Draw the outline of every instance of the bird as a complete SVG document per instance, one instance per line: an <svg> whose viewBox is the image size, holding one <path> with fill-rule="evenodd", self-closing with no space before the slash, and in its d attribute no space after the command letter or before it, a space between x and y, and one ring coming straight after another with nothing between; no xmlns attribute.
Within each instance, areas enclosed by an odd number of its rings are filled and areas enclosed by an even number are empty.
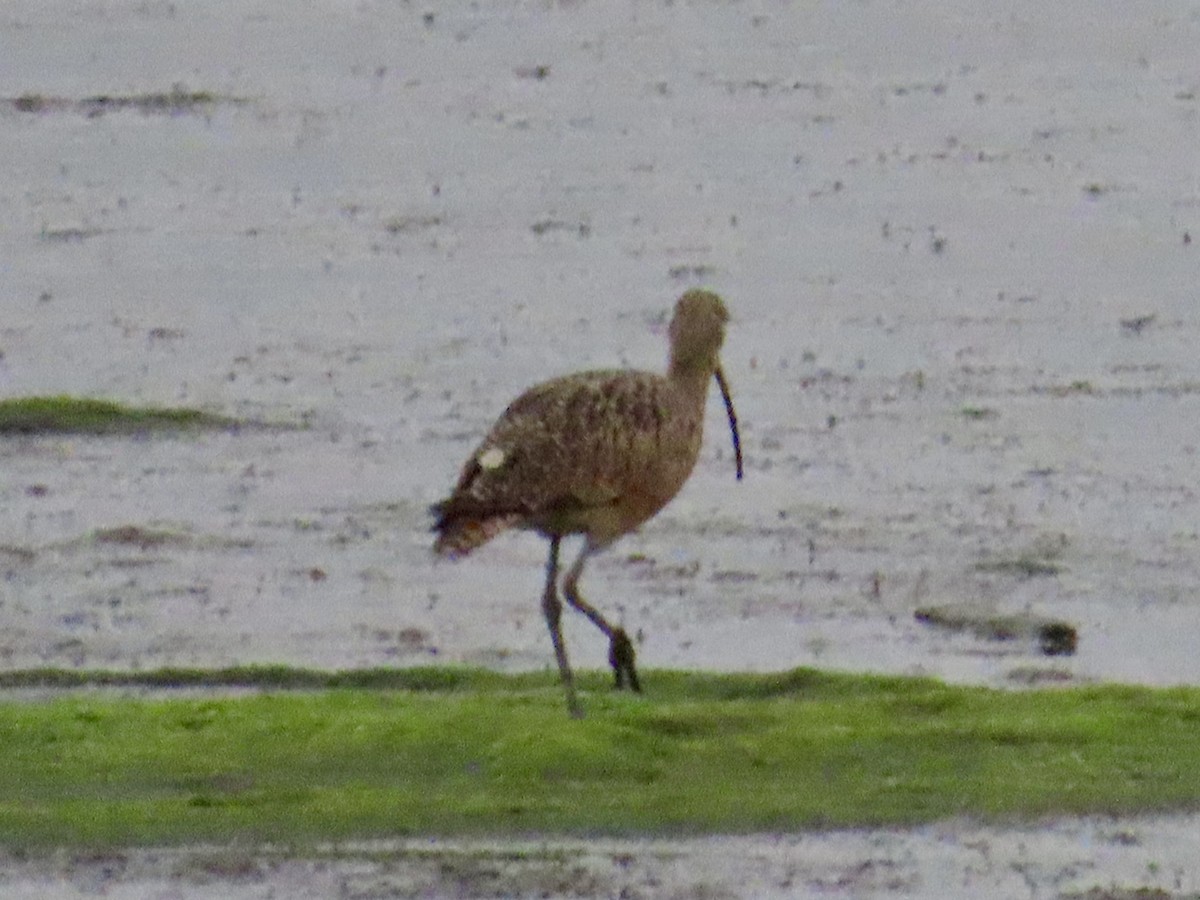
<svg viewBox="0 0 1200 900"><path fill-rule="evenodd" d="M657 514L679 492L695 466L700 451L709 382L715 378L727 411L738 481L744 474L737 418L720 360L729 314L722 299L710 290L690 289L677 300L669 326L669 358L666 373L614 369L585 371L561 376L531 387L510 403L467 460L450 495L432 506L435 555L458 560L510 528L533 530L549 540L542 604L570 717L583 717L561 629L562 603L558 595L560 543L565 536L583 535L582 550L561 581L567 603L594 623L610 642L609 657L617 688L641 692L633 644L624 628L613 624L582 596L578 585L587 560Z"/></svg>

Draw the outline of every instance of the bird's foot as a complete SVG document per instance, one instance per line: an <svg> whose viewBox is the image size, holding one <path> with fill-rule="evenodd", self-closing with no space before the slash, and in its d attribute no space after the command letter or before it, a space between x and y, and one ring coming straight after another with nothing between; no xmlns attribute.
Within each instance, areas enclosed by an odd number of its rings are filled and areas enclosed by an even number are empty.
<svg viewBox="0 0 1200 900"><path fill-rule="evenodd" d="M612 632L610 646L609 661L614 673L616 690L627 688L640 694L641 690L636 670L635 661L636 656L633 644L625 630L621 628L617 628Z"/></svg>

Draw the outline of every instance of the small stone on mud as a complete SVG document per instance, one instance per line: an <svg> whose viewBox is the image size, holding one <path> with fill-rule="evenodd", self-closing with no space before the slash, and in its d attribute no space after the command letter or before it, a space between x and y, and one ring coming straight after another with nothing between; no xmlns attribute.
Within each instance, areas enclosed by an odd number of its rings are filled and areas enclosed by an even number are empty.
<svg viewBox="0 0 1200 900"><path fill-rule="evenodd" d="M1043 654L1050 656L1065 655L1073 655L1076 651L1078 643L1078 634L1076 629L1068 623L1055 621L1043 624L1039 631L1040 646Z"/></svg>

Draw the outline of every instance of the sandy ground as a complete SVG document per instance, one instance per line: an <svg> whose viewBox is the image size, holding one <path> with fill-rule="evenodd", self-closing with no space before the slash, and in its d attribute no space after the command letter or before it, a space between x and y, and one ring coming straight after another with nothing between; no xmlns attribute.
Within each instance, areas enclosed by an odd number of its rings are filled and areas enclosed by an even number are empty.
<svg viewBox="0 0 1200 900"><path fill-rule="evenodd" d="M510 536L454 567L430 560L425 507L444 493L477 438L512 395L534 381L581 366L661 366L666 312L681 289L700 283L722 291L735 315L724 359L743 425L749 477L738 486L717 399L702 461L684 493L659 518L590 568L590 597L637 633L643 666L768 670L803 665L913 673L998 685L1114 679L1156 684L1200 682L1197 528L1200 238L1200 7L1195 2L785 3L227 3L7 1L0 18L0 395L69 392L309 424L308 430L141 440L25 439L0 442L0 666L141 666L281 662L330 667L451 662L519 669L546 665L550 656L537 602L545 546L533 536ZM1092 861L1087 884L1108 885L1104 846L1145 851L1145 883L1196 891L1196 861L1170 856L1170 824L1130 826L1137 839L1105 842L1088 823L1061 823L1048 831ZM1080 630L1076 656L1046 658L1030 637L1000 642L928 628L912 615L924 606L1068 621ZM935 872L942 833L764 839L802 869L810 846L837 847L870 868L874 839ZM574 621L566 633L577 664L603 666L605 646ZM1042 840L1022 831L986 833L1002 859ZM1054 896L1056 880L1029 866L1030 884L996 894ZM167 533L158 543L97 539L125 525ZM132 866L105 887L156 895ZM876 889L908 896L906 877ZM199 896L187 879L161 890Z"/></svg>

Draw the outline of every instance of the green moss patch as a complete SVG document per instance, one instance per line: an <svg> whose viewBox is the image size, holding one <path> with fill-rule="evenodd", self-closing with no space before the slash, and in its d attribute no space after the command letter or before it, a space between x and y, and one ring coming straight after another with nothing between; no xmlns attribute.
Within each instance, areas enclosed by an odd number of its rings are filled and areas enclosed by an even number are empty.
<svg viewBox="0 0 1200 900"><path fill-rule="evenodd" d="M567 717L559 687L551 672L515 676L456 669L330 673L269 668L222 670L206 681L198 670L179 670L121 680L100 672L91 684L253 685L269 690L247 694L131 696L93 689L39 701L23 696L0 702L0 843L20 847L248 841L290 843L420 834L465 835L561 834L674 835L915 824L957 815L999 822L1057 814L1123 814L1200 809L1200 690L1114 686L1007 692L914 679L829 674L806 670L759 676L645 672L645 697L613 693L597 672L582 677L588 716L580 722ZM86 683L87 677L43 672L23 678L9 672L7 684Z"/></svg>
<svg viewBox="0 0 1200 900"><path fill-rule="evenodd" d="M253 424L193 409L135 407L111 401L63 396L11 398L0 402L0 435L78 434L93 435L114 435L206 429L234 429Z"/></svg>

